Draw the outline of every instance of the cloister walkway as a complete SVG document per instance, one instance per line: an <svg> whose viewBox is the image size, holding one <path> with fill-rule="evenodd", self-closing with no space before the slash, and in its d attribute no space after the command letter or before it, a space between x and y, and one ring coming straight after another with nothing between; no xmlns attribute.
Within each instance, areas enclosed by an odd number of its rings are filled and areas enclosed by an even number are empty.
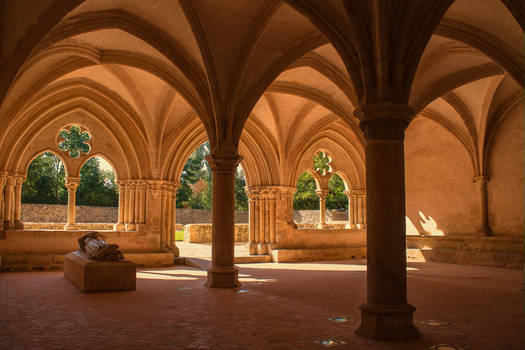
<svg viewBox="0 0 525 350"><path fill-rule="evenodd" d="M159 269L141 269L137 274L137 290L129 292L98 293L84 294L63 278L63 272L0 273L0 349L23 350L86 349L194 349L251 349L255 350L324 349L315 340L332 337L347 342L333 349L427 349L431 346L444 343L470 350L523 349L523 306L522 271L514 270L432 263L409 263L408 278L408 300L417 306L415 323L423 335L420 339L401 343L373 341L353 334L359 323L358 305L365 299L366 261L293 264L239 264L242 287L248 292L239 293L232 289L205 288L206 271L185 266ZM427 320L447 321L450 325L431 327L422 323ZM346 323L333 323L329 318L344 315L352 318Z"/></svg>

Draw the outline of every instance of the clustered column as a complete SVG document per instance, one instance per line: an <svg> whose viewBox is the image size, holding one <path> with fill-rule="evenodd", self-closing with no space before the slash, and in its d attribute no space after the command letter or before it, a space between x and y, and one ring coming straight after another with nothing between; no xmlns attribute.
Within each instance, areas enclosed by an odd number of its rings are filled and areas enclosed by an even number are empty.
<svg viewBox="0 0 525 350"><path fill-rule="evenodd" d="M355 189L353 190L345 190L344 192L348 199L348 222L345 228L357 228L361 229L366 227L366 191L363 189Z"/></svg>
<svg viewBox="0 0 525 350"><path fill-rule="evenodd" d="M250 254L257 255L268 254L273 246L276 242L276 199L280 194L278 188L273 186L260 186L256 187L251 187L247 189L249 200L249 214Z"/></svg>
<svg viewBox="0 0 525 350"><path fill-rule="evenodd" d="M141 180L121 180L116 181L119 187L119 197L118 222L115 227L119 230L136 231L140 230L141 225L146 223L146 210L147 202L146 198L147 186L145 182Z"/></svg>
<svg viewBox="0 0 525 350"><path fill-rule="evenodd" d="M178 250L175 243L176 223L176 196L179 184L174 182L166 181L161 184L161 247L165 247L176 251L176 255L178 255Z"/></svg>

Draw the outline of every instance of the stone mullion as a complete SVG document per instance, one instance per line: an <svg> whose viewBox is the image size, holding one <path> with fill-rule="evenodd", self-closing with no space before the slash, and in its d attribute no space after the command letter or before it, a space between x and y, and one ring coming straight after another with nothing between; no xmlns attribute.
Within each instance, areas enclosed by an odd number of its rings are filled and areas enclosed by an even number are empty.
<svg viewBox="0 0 525 350"><path fill-rule="evenodd" d="M367 214L366 194L366 190L363 190L362 205L362 228L366 228Z"/></svg>
<svg viewBox="0 0 525 350"><path fill-rule="evenodd" d="M167 213L168 211L167 220L167 239L168 247L171 247L175 245L175 238L173 220L173 212L174 214L173 205L173 185L169 183L167 197Z"/></svg>
<svg viewBox="0 0 525 350"><path fill-rule="evenodd" d="M64 229L75 229L76 217L76 191L79 185L80 181L80 177L66 177L66 186L68 190L68 210L67 223Z"/></svg>
<svg viewBox="0 0 525 350"><path fill-rule="evenodd" d="M326 189L321 189L323 190L317 190L316 193L319 198L320 208L319 212L320 214L320 218L318 226L318 228L322 229L327 227L326 220L326 198L330 190Z"/></svg>
<svg viewBox="0 0 525 350"><path fill-rule="evenodd" d="M21 176L17 176L15 180L14 207L14 220L15 228L19 229L23 229L23 225L21 221L21 216L22 186L25 180L25 177Z"/></svg>

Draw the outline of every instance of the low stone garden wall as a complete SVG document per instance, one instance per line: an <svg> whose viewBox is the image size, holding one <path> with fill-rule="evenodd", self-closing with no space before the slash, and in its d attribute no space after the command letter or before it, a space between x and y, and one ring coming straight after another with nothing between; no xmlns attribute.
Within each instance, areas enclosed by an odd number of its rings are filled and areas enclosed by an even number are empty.
<svg viewBox="0 0 525 350"><path fill-rule="evenodd" d="M184 242L189 243L212 243L212 224L189 224L184 226ZM248 242L249 238L248 224L235 224L234 237L235 242Z"/></svg>
<svg viewBox="0 0 525 350"><path fill-rule="evenodd" d="M21 218L23 222L48 222L65 223L67 220L67 205L45 204L34 204L22 203ZM76 222L81 223L116 223L118 219L118 208L114 207L82 206L77 206L76 211ZM185 209L178 208L176 212L177 218L177 224L187 225L188 224L195 224L212 223L211 210ZM319 222L319 210L302 210L300 211L294 211L294 219L297 224L315 225ZM327 210L326 219L327 223L335 222L339 223L347 220L347 211L331 210ZM248 211L235 211L235 223L248 223Z"/></svg>

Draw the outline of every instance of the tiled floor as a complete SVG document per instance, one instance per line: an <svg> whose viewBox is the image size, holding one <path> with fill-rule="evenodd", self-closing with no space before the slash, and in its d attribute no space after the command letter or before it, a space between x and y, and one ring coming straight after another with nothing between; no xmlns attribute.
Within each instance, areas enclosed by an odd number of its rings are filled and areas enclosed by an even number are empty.
<svg viewBox="0 0 525 350"><path fill-rule="evenodd" d="M365 300L366 275L364 261L302 264L240 264L242 287L249 292L238 293L233 290L208 289L204 287L205 271L182 266L162 269L148 269L138 272L137 291L84 294L63 278L62 272L0 273L0 349L90 349L271 349L325 349L314 340L333 337L347 342L331 349L426 349L433 345L444 343L470 350L502 350L523 349L523 296L521 271L501 269L430 263L411 263L408 273L409 301L418 308L414 316L422 335L420 339L401 343L373 341L355 335L354 331L359 323L358 305ZM431 319L447 321L449 326L428 327L420 322ZM352 320L345 323L333 323L329 318L340 315L352 316Z"/></svg>

